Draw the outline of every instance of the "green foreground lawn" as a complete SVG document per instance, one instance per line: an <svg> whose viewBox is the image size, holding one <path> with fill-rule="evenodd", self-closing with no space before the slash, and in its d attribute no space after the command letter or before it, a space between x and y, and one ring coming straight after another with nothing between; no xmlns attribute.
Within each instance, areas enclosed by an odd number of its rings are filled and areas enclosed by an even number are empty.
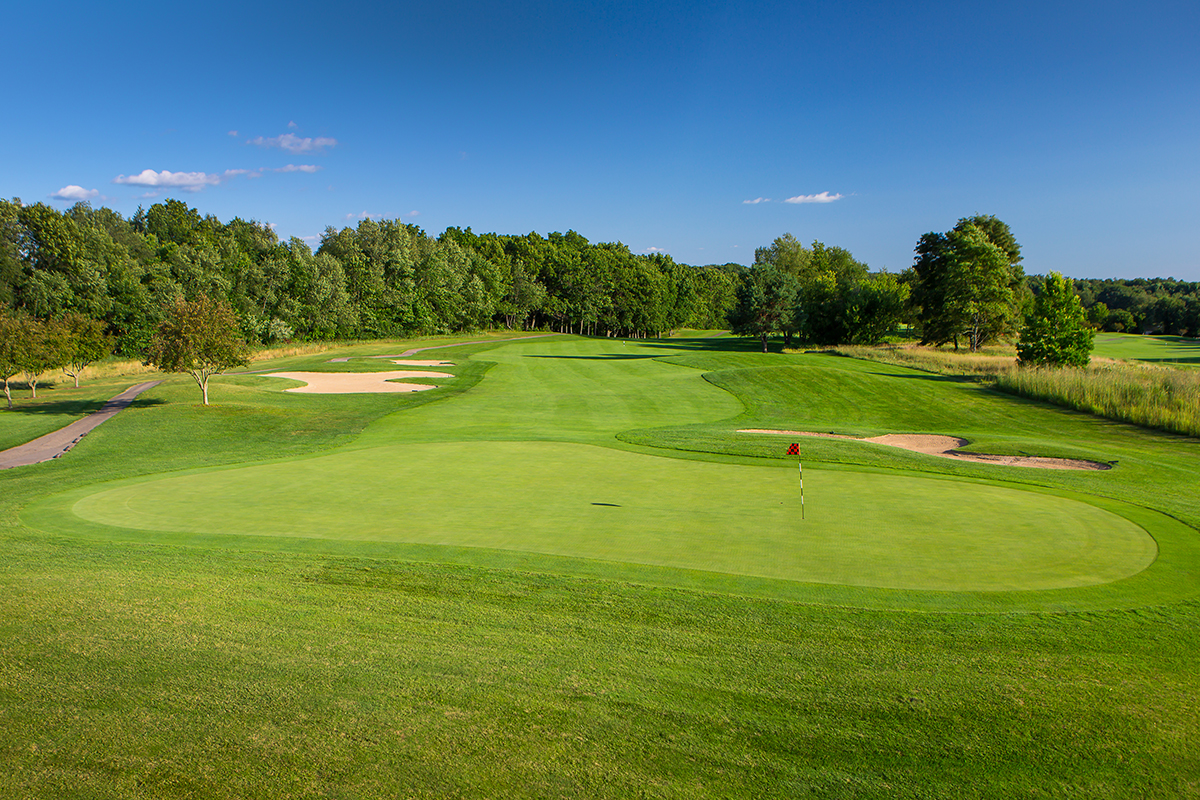
<svg viewBox="0 0 1200 800"><path fill-rule="evenodd" d="M186 379L170 379L55 462L0 474L0 797L543 796L1196 796L1200 559L1199 443L1043 406L911 370L821 355L761 355L726 337L631 343L559 337L434 351L456 362L443 388L412 395L288 396L281 381L236 375L216 381L213 408L200 408ZM784 439L736 433L745 426L855 433L926 432L964 436L976 451L1081 457L1117 463L1110 472L1066 473L954 462L856 442L804 440L806 520L798 522L797 473ZM272 369L385 370L395 365L364 356L400 352L408 344L382 343L271 364Z"/></svg>

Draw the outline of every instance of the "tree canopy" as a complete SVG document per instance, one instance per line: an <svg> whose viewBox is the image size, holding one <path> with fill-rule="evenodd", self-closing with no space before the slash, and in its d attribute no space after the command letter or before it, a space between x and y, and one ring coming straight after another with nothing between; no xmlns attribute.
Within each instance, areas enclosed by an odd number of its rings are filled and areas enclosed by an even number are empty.
<svg viewBox="0 0 1200 800"><path fill-rule="evenodd" d="M972 352L987 343L1014 332L1024 288L1024 275L1019 265L1020 249L1006 224L992 216L978 216L959 220L954 229L945 233L930 232L922 236L917 244L910 303L924 344L942 344L953 341L957 349L960 337L966 339Z"/></svg>
<svg viewBox="0 0 1200 800"><path fill-rule="evenodd" d="M1060 366L1088 366L1095 333L1089 325L1079 298L1069 283L1059 273L1051 272L1045 278L1022 330L1017 349L1020 364Z"/></svg>
<svg viewBox="0 0 1200 800"><path fill-rule="evenodd" d="M213 300L204 294L193 301L178 297L157 329L147 351L147 362L164 371L186 373L192 376L201 390L204 405L208 405L208 385L210 377L236 366L245 366L248 362L248 350L238 328L238 319L230 306L222 300Z"/></svg>

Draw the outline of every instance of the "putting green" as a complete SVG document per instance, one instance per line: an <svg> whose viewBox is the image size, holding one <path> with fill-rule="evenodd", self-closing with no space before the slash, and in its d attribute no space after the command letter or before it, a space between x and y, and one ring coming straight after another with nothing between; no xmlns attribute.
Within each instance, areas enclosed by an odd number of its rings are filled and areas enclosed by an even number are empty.
<svg viewBox="0 0 1200 800"><path fill-rule="evenodd" d="M1143 529L1120 516L1080 501L1003 486L900 474L806 470L806 519L802 522L796 473L789 469L680 460L563 442L430 442L355 449L308 459L126 482L82 497L71 508L78 519L138 531L188 534L316 538L484 548L698 570L775 579L869 587L949 591L1043 590L1103 584L1135 574L1153 563L1157 545Z"/></svg>

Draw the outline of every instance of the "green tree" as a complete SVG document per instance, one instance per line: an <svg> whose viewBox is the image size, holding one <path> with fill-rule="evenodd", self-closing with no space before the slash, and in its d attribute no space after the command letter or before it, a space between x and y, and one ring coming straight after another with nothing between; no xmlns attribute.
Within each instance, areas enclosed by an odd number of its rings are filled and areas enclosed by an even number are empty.
<svg viewBox="0 0 1200 800"><path fill-rule="evenodd" d="M1096 330L1102 330L1108 321L1109 315L1109 310L1103 302L1097 302L1085 311L1089 325Z"/></svg>
<svg viewBox="0 0 1200 800"><path fill-rule="evenodd" d="M1017 349L1020 364L1087 367L1095 334L1071 285L1059 273L1051 272L1044 280L1041 292L1035 298L1033 310L1026 320Z"/></svg>
<svg viewBox="0 0 1200 800"><path fill-rule="evenodd" d="M917 244L910 302L914 318L920 328L923 344L942 344L953 341L958 348L960 337L966 337L973 351L983 344L1014 332L1023 292L1024 276L1019 264L1021 251L1007 226L991 215L960 219L954 229L946 233L926 233Z"/></svg>
<svg viewBox="0 0 1200 800"><path fill-rule="evenodd" d="M1126 309L1119 308L1110 311L1106 319L1104 330L1108 331L1121 332L1136 332L1137 328L1137 321L1131 312Z"/></svg>
<svg viewBox="0 0 1200 800"><path fill-rule="evenodd" d="M41 320L34 318L27 318L21 322L25 333L20 342L22 346L18 353L19 364L31 389L32 397L36 399L37 385L43 373L63 366L67 355L66 333L63 325L56 320Z"/></svg>
<svg viewBox="0 0 1200 800"><path fill-rule="evenodd" d="M13 409L13 405L9 380L22 371L23 356L28 336L28 319L3 313L0 317L0 378L4 383L4 392L9 410Z"/></svg>
<svg viewBox="0 0 1200 800"><path fill-rule="evenodd" d="M212 300L205 294L192 301L178 297L153 336L145 361L165 372L181 372L191 375L201 390L204 405L208 405L208 384L210 377L232 367L248 365L248 350L240 335L238 319L230 306L224 300Z"/></svg>
<svg viewBox="0 0 1200 800"><path fill-rule="evenodd" d="M738 291L737 304L730 318L733 334L761 338L762 350L765 354L768 350L768 336L788 330L792 323L796 307L797 281L793 275L770 264L765 264L750 270Z"/></svg>
<svg viewBox="0 0 1200 800"><path fill-rule="evenodd" d="M68 312L61 321L64 336L62 357L64 373L72 377L77 389L79 385L79 375L85 367L109 355L112 351L113 341L106 335L104 323L75 312Z"/></svg>

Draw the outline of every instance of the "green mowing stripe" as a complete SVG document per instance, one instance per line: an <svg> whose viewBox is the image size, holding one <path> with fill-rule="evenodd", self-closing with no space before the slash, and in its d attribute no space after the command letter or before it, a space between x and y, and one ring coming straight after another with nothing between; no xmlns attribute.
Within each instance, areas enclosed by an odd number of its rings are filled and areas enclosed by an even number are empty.
<svg viewBox="0 0 1200 800"><path fill-rule="evenodd" d="M794 476L790 470L684 461L561 443L439 443L356 450L320 457L85 488L33 505L24 512L25 523L49 531L126 540L358 554L566 573L809 601L865 606L972 610L1120 605L1178 596L1180 580L1189 586L1188 560L1168 559L1150 581L1137 575L1154 560L1155 545L1142 528L1172 532L1170 519L1118 503L1059 493L1029 492L1003 485L871 472L809 470L809 519L801 524Z"/></svg>

